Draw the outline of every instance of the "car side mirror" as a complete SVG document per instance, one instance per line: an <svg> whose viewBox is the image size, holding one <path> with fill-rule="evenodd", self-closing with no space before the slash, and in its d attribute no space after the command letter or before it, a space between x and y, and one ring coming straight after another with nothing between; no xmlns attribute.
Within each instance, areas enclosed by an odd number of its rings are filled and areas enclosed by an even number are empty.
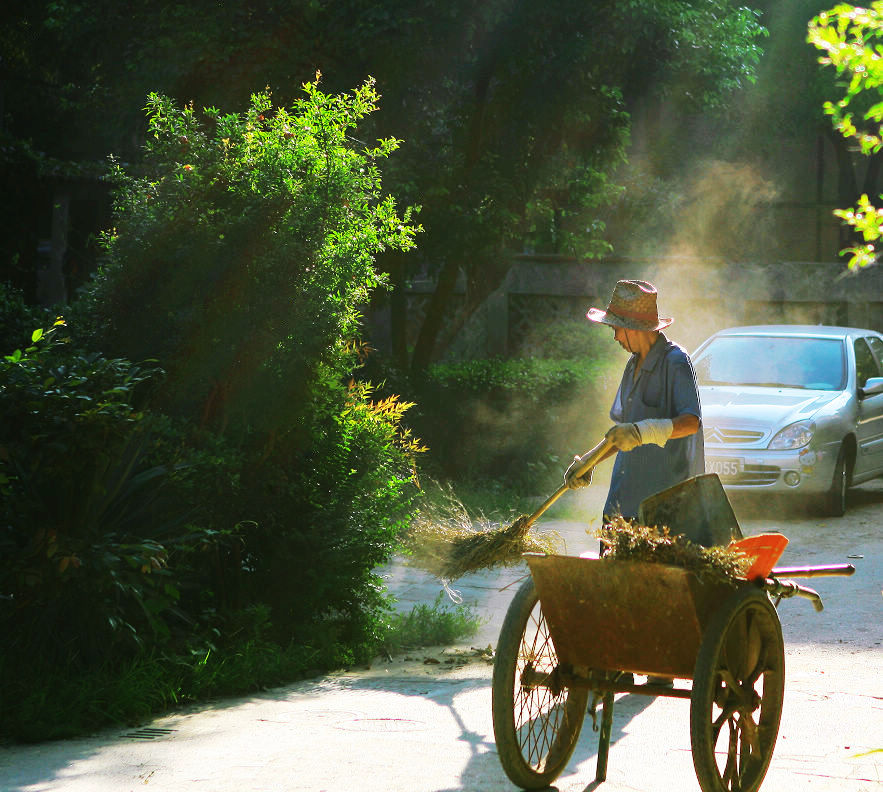
<svg viewBox="0 0 883 792"><path fill-rule="evenodd" d="M858 394L860 398L865 398L874 395L883 394L883 377L872 377L867 380L862 388L860 388Z"/></svg>

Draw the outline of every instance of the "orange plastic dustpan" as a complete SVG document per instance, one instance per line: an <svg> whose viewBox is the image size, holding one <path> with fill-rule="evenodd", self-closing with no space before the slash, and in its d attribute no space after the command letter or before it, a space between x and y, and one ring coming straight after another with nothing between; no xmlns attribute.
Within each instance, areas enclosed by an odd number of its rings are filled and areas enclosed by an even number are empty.
<svg viewBox="0 0 883 792"><path fill-rule="evenodd" d="M747 580L754 580L768 577L776 563L783 553L789 541L784 535L777 533L771 533L752 536L731 543L729 547L753 558L752 564L746 573Z"/></svg>

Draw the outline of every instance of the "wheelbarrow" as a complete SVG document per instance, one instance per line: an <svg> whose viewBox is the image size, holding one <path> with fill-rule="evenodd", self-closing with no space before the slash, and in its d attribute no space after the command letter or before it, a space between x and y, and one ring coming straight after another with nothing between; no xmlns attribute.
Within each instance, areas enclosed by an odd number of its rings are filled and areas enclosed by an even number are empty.
<svg viewBox="0 0 883 792"><path fill-rule="evenodd" d="M685 569L657 563L559 555L525 554L531 574L516 593L501 628L493 674L492 703L494 731L501 764L510 780L523 789L545 789L563 772L575 748L589 704L594 722L599 703L601 708L595 782L605 781L616 692L686 699L690 702L690 738L693 763L702 792L753 792L760 787L774 751L784 696L785 674L784 644L776 605L783 598L798 596L810 599L818 611L823 608L818 592L800 586L789 578L853 574L852 564L764 569L751 580L710 582ZM693 533L703 544L742 537L717 476L702 476L644 501L640 517L664 514L680 502L699 524L690 526L681 521L677 532ZM690 688L666 684L670 680L689 680ZM648 683L635 684L633 675L648 675Z"/></svg>

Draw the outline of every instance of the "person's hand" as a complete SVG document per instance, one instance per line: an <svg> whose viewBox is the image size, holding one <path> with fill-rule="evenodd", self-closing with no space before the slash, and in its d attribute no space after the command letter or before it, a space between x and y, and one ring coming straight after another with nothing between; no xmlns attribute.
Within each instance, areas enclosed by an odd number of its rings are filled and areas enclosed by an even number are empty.
<svg viewBox="0 0 883 792"><path fill-rule="evenodd" d="M633 423L618 423L611 427L607 432L605 436L619 451L630 451L642 444L641 434L637 426Z"/></svg>
<svg viewBox="0 0 883 792"><path fill-rule="evenodd" d="M585 458L588 454L583 456L575 455L571 464L567 469L565 473L565 484L568 488L577 489L589 485L592 480L592 474L594 468L590 468L586 473L581 476L576 475L577 470L581 467Z"/></svg>

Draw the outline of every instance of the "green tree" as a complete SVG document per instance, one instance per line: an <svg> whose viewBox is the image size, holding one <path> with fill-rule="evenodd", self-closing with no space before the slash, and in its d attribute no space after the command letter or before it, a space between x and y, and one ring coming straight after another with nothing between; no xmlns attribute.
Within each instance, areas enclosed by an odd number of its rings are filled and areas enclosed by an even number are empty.
<svg viewBox="0 0 883 792"><path fill-rule="evenodd" d="M378 162L397 148L398 140L386 138L373 147L358 146L351 140L355 125L376 109L374 86L370 81L350 95L325 95L312 82L290 110L273 106L269 93L255 94L246 114L224 114L209 108L203 120L191 105L180 108L170 99L153 93L148 100L150 131L143 162L131 175L120 165L113 167L116 190L114 228L103 237L107 255L82 309L94 323L101 348L135 359L158 356L169 375L157 402L173 412L201 417L202 423L225 432L249 433L255 430L295 432L309 405L308 397L324 365L335 371L349 355L347 344L358 332L359 308L385 279L374 268L374 257L388 247L407 251L418 229L410 223L410 209L399 217L392 197L381 192Z"/></svg>
<svg viewBox="0 0 883 792"><path fill-rule="evenodd" d="M87 4L58 0L50 4L19 4L6 10L4 34L0 39L7 79L8 133L17 141L33 139L33 151L60 159L95 157L114 150L124 161L135 154L145 127L132 109L151 90L204 106L244 103L252 86L270 84L281 105L295 97L297 87L321 68L329 90L344 90L373 74L384 97L383 109L365 122L374 137L403 137L403 150L385 170L386 183L406 202L422 204L426 232L418 256L384 255L381 265L398 285L422 271L437 278L438 285L412 353L405 349L401 312L393 317L400 362L419 370L440 353L453 332L503 279L509 254L525 248L589 256L608 250L599 211L617 192L610 175L625 154L632 110L639 105L674 108L676 113L719 104L750 79L760 51L756 41L761 32L755 13L727 0L594 0L561 0L540 4L511 0L468 2L346 0L328 5L302 0L212 3L137 2L123 7L108 0ZM452 311L451 292L461 271L467 280L467 301L458 312Z"/></svg>
<svg viewBox="0 0 883 792"><path fill-rule="evenodd" d="M418 3L408 15L391 9L380 18L369 17L378 28L365 41L385 41L380 61L366 49L356 49L355 68L371 68L388 98L387 111L407 142L393 176L419 193L426 235L414 264L437 276L437 284L408 363L417 372L438 356L457 329L503 280L511 254L525 248L588 257L608 251L599 210L618 193L610 175L626 154L631 110L640 103L667 104L681 112L718 103L750 78L760 52L755 40L762 31L752 11L723 2L582 2L559 0L541 5L506 1L474 5ZM460 272L466 277L466 303L453 311L452 293ZM397 260L388 265L400 283L415 269ZM404 364L403 322L394 323L399 361ZM351 3L353 18L362 19L363 4Z"/></svg>
<svg viewBox="0 0 883 792"><path fill-rule="evenodd" d="M877 154L883 147L883 65L880 61L880 50L883 39L883 2L877 1L866 8L842 4L813 18L809 25L808 41L824 53L818 62L835 69L843 94L837 101L825 101L824 110L842 137L856 144L862 153L869 156ZM840 252L848 256L848 266L851 271L876 264L878 259L877 246L883 230L883 209L877 209L865 192L853 208L835 210L835 214L861 235L861 241Z"/></svg>

